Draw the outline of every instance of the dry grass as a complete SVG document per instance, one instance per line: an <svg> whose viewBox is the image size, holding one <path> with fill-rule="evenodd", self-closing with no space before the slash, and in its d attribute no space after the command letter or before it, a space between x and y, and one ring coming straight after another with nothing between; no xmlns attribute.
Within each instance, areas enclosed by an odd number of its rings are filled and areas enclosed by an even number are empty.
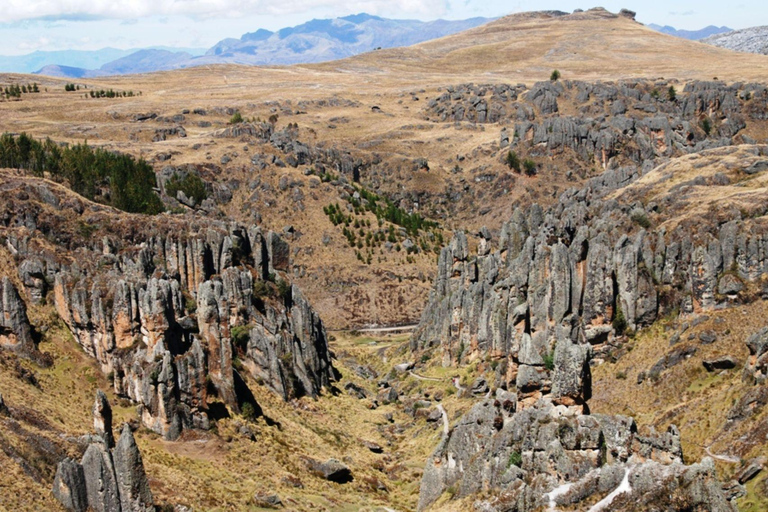
<svg viewBox="0 0 768 512"><path fill-rule="evenodd" d="M707 313L708 320L684 332L679 343L674 347L692 345L698 349L697 353L687 360L663 372L657 380L647 379L641 384L637 384L637 374L649 370L664 354L670 351L669 340L679 325L693 319L684 317L677 320L660 321L650 328L640 331L630 343L632 349L615 364L605 363L593 369L593 397L589 405L593 413L623 414L635 417L641 429L651 426L663 432L671 423L679 427L686 463L697 462L707 455L705 448L709 446L712 453L739 457L745 460L768 453L765 443L753 435L768 418L768 410L763 410L755 416L734 424L727 424L727 415L733 405L749 388L741 379L741 370L749 353L744 342L748 336L763 327L768 305L763 300L748 305L735 307L721 311ZM734 356L740 364L736 369L708 374L702 364L703 360L726 355ZM716 459L719 475L726 479L736 472L737 466ZM717 332L718 340L710 345L701 345L697 335L706 330ZM751 494L744 500L767 506L765 494ZM621 373L627 378L616 378Z"/></svg>
<svg viewBox="0 0 768 512"><path fill-rule="evenodd" d="M262 386L248 382L265 414L251 423L236 415L218 422L213 432L187 432L181 442L168 442L142 427L136 434L156 502L190 505L196 510L217 511L259 510L252 498L257 492L277 493L289 510L374 510L382 506L404 511L415 509L424 460L439 442L441 429L404 413L402 404L391 404L373 408L371 399L358 400L340 389L315 400L305 398L286 403ZM109 385L92 360L85 355L58 322L52 324L39 348L54 355L55 365L45 370L23 361L36 375L41 389L25 384L7 371L0 372L0 387L7 404L14 409L26 403L51 424L50 432L21 423L33 433L53 439L90 433L92 426L90 412L96 388L106 390L113 406L116 426L136 417L135 408L113 396ZM368 365L384 377L403 356L408 335L364 337L337 332L332 347L338 358L336 365L342 375L339 387L352 381L368 390L374 398L377 391L376 380L367 381L350 370L356 364ZM38 482L23 473L18 464L0 452L0 467L5 475L0 484L0 510L60 510L49 491L53 474ZM347 484L331 483L309 473L304 462L305 456L321 460L333 457L349 465L355 479ZM406 392L404 402L450 388L449 381L428 382L402 376L393 379ZM447 394L443 405L456 418L470 407L472 401ZM10 435L10 443L23 453L26 448L25 440L0 427L0 442ZM364 447L363 441L375 442L384 448L380 455ZM75 444L67 444L69 456L79 458L81 453ZM42 318L49 313L41 307L35 318ZM384 418L387 413L393 414L393 423ZM289 482L301 482L299 489ZM437 369L425 373L439 375ZM387 490L377 490L379 483ZM242 433L244 426L251 434Z"/></svg>

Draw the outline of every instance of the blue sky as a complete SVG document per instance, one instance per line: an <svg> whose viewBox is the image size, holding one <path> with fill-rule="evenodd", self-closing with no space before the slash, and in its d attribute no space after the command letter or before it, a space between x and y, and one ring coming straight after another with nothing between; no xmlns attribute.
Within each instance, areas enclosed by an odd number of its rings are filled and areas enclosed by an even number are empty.
<svg viewBox="0 0 768 512"><path fill-rule="evenodd" d="M236 37L259 28L276 29L301 23L314 18L334 17L363 12L389 17L429 20L439 18L460 19L478 16L494 17L522 11L553 9L568 11L593 6L568 0L513 0L507 1L485 0L1 0L0 17L0 37L4 42L0 54L18 55L40 50L62 50L67 49L90 50L106 47L129 48L153 46L198 47L208 48L225 37ZM637 11L639 22L665 24L686 29L697 29L709 25L725 25L738 28L768 24L768 3L763 0L734 0L733 4L717 0L685 0L681 1L639 0L610 1L599 2L602 6L616 13L623 7Z"/></svg>

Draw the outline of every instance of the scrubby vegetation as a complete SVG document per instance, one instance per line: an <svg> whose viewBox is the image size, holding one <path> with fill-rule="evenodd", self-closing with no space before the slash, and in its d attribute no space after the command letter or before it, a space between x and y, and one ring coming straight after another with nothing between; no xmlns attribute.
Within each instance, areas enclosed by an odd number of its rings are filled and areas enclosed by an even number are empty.
<svg viewBox="0 0 768 512"><path fill-rule="evenodd" d="M520 167L521 163L519 158L515 151L510 150L507 154L505 161L508 167L516 172L520 172L521 168Z"/></svg>
<svg viewBox="0 0 768 512"><path fill-rule="evenodd" d="M88 96L91 98L115 98L134 97L135 95L133 91L115 91L112 89L104 90L102 89L97 91L93 90L89 91Z"/></svg>
<svg viewBox="0 0 768 512"><path fill-rule="evenodd" d="M537 169L536 164L533 160L527 159L523 161L523 167L525 174L529 176L533 176L537 174Z"/></svg>
<svg viewBox="0 0 768 512"><path fill-rule="evenodd" d="M358 185L353 185L356 194L345 196L348 204L344 209L338 202L324 207L324 212L335 226L342 226L342 232L350 246L357 249L356 254L358 260L367 264L372 264L375 248L382 254L381 245L388 244L390 248L398 252L402 251L405 245L406 259L412 263L412 254L433 252L438 255L444 244L443 236L438 224L423 218L420 214L406 212L391 201L365 189ZM370 213L376 217L375 223L365 216ZM331 177L322 176L322 181L331 181Z"/></svg>
<svg viewBox="0 0 768 512"><path fill-rule="evenodd" d="M108 151L100 148L93 148L86 143L67 146L60 145L49 139L42 142L32 138L23 133L17 136L5 133L0 138L0 167L22 169L35 176L44 176L46 172L52 180L68 183L71 189L89 199L104 203L128 212L154 214L164 210L161 200L154 191L156 184L155 174L151 166L144 160L135 160L132 156Z"/></svg>
<svg viewBox="0 0 768 512"><path fill-rule="evenodd" d="M204 181L197 175L192 173L188 173L182 177L175 173L168 181L165 186L165 191L168 196L175 198L179 190L183 192L187 197L191 199L197 204L202 203L208 196Z"/></svg>

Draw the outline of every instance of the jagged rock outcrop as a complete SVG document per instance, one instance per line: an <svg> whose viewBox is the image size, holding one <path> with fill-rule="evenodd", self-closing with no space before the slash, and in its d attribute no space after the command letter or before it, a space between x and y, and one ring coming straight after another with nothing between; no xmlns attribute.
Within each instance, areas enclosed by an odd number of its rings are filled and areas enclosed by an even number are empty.
<svg viewBox="0 0 768 512"><path fill-rule="evenodd" d="M768 327L764 327L763 329L749 336L746 342L750 355L744 368L743 375L745 381L759 384L763 384L768 376L768 345Z"/></svg>
<svg viewBox="0 0 768 512"><path fill-rule="evenodd" d="M30 301L34 304L38 304L43 301L48 290L48 284L46 280L46 273L42 261L37 258L31 258L23 261L19 267L19 276L25 289L29 296Z"/></svg>
<svg viewBox="0 0 768 512"><path fill-rule="evenodd" d="M475 256L465 234L459 231L441 255L430 300L410 344L415 352L431 351L441 356L445 366L476 361L495 395L474 406L444 437L426 466L421 487L419 509L426 508L446 492L462 498L482 493L475 505L476 510L532 511L542 508L600 506L594 510L736 510L731 502L744 488L723 487L717 480L711 459L689 466L683 465L680 435L673 426L666 433L641 435L631 417L590 415L591 365L620 351L626 330L644 328L669 313L691 314L751 301L762 295L768 225L762 215L729 207L717 208L700 194L751 174L746 171L765 159L765 146L709 150L674 167L666 163L635 183L638 175L617 175L562 194L558 204L546 210L538 206L516 210L495 241L481 229ZM745 367L745 380L761 382L765 377L766 333L761 331L748 340L751 355ZM741 420L768 403L764 386L755 386L728 414L729 421ZM652 376L684 360L698 349L687 343L675 347L651 368ZM706 162L733 156L734 169L727 174L708 167ZM705 330L698 338L702 344L718 343L718 337ZM605 194L614 183L623 190ZM674 177L679 182L665 185Z"/></svg>
<svg viewBox="0 0 768 512"><path fill-rule="evenodd" d="M660 435L652 429L649 435L641 435L633 419L628 417L582 414L582 408L558 404L546 397L524 407L517 394L497 388L495 397L485 399L476 405L445 435L427 463L420 487L419 510L426 509L448 490L458 499L482 492L492 498L475 502L475 510L525 512L558 506L578 506L587 499L591 504L601 497L601 509L620 510L690 510L699 507L710 511L731 512L736 511L717 479L711 458L690 466L683 465L679 431L673 426ZM553 382L572 382L583 378L583 372L589 373L588 359L582 368L566 364L555 362ZM588 386L583 386L581 398L588 396Z"/></svg>
<svg viewBox="0 0 768 512"><path fill-rule="evenodd" d="M126 423L117 444L112 452L121 506L122 511L137 511L152 510L153 498L147 480L140 452L136 444L130 427Z"/></svg>
<svg viewBox="0 0 768 512"><path fill-rule="evenodd" d="M155 510L153 499L146 476L140 452L136 444L130 427L125 424L117 444L113 447L112 420L111 408L103 392L98 391L93 409L96 436L92 437L80 463L68 458L59 463L53 485L53 495L69 510L80 512L91 510L98 512L149 512Z"/></svg>
<svg viewBox="0 0 768 512"><path fill-rule="evenodd" d="M756 27L751 27L710 36L701 40L701 42L719 47L741 52L761 54L768 55L768 26L760 26Z"/></svg>
<svg viewBox="0 0 768 512"><path fill-rule="evenodd" d="M76 512L85 512L88 507L88 498L85 483L85 476L82 465L71 459L68 458L59 463L55 477L53 487L53 494L61 503L67 509Z"/></svg>
<svg viewBox="0 0 768 512"><path fill-rule="evenodd" d="M208 428L209 422L206 407L209 379L219 398L236 411L253 397L238 384L244 382L232 365L239 352L244 366L285 398L307 394L315 396L333 379L324 326L300 292L289 284L290 295L270 297L254 296L254 286L258 283L261 291L274 296L273 285L264 279L289 269L287 245L275 234L237 228L226 234L209 231L206 238L182 242L153 240L142 249L134 266L140 276L120 276L110 297L109 288L95 280L89 291L83 281L75 282L63 274L57 274L55 289L56 303L62 316L86 351L97 359L106 373L113 372L116 391L141 404L142 422L169 438L176 438L185 427ZM248 342L235 346L233 332L249 333ZM159 258L164 262L159 268L149 264ZM107 309L111 298L112 310Z"/></svg>
<svg viewBox="0 0 768 512"><path fill-rule="evenodd" d="M286 280L291 267L289 246L277 234L197 217L187 219L161 216L148 223L144 218L106 212L103 207L78 203L69 195L60 200L61 212L87 212L88 223L109 225L100 237L85 241L57 235L57 252L42 249L38 239L51 229L62 232L55 222L73 222L53 215L42 216L37 202L45 199L39 190L27 185L23 200L8 207L4 232L17 260L40 262L23 265L22 281L45 272L45 282L53 282L52 298L57 312L83 350L98 362L103 372L113 378L115 392L137 403L142 424L170 439L176 439L185 428L210 428L209 394L213 393L234 413L249 402L253 411L260 411L243 375L235 368L237 361L257 379L286 398L307 394L315 397L334 380L324 325L299 290ZM14 340L31 340L22 302L11 286L3 284L3 311Z"/></svg>
<svg viewBox="0 0 768 512"><path fill-rule="evenodd" d="M732 144L734 139L746 126L746 119L757 120L764 119L768 100L768 92L762 84L753 84L694 81L681 86L678 82L625 80L617 82L595 83L565 80L536 83L529 91L522 85L483 85L467 84L446 88L442 94L428 103L425 113L426 118L441 121L468 121L478 123L515 122L513 133L502 127L501 145L531 156L563 156L566 150L576 154L585 165L613 169L631 167L637 172L651 161ZM578 111L578 115L559 115L558 101L569 101Z"/></svg>
<svg viewBox="0 0 768 512"><path fill-rule="evenodd" d="M30 355L35 349L35 344L32 335L32 331L27 314L26 306L12 282L9 278L3 276L0 280L0 347L16 351L21 354Z"/></svg>
<svg viewBox="0 0 768 512"><path fill-rule="evenodd" d="M578 346L590 346L598 359L609 357L623 331L650 325L659 317L674 310L683 314L704 311L751 299L746 289L760 287L760 276L768 269L766 225L762 218L746 219L736 210L725 210L714 223L700 218L681 219L673 228L653 229L650 217L664 221L653 209L663 209L666 215L676 215L680 184L647 209L629 193L627 202L601 199L603 186L591 183L586 188L563 193L558 204L547 211L537 206L516 211L501 231L494 251L483 250L476 256L470 255L468 239L460 232L441 253L435 283L425 312L412 340L413 350L439 349L446 366L489 356L499 360L495 381L525 393L522 401L555 391L561 401L562 389L571 389L574 383L554 383L548 366L560 359L578 366L585 356L559 342L567 340ZM742 289L728 288L726 294L720 293L719 284L727 280L739 281ZM483 236L479 247L489 243ZM663 174L666 166L654 170Z"/></svg>

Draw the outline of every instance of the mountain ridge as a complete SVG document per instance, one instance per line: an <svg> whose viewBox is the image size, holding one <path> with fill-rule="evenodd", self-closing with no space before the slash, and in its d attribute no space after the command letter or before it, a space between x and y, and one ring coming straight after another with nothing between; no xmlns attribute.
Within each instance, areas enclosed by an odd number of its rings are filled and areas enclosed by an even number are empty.
<svg viewBox="0 0 768 512"><path fill-rule="evenodd" d="M700 40L715 35L733 31L733 29L726 26L719 27L712 25L696 30L691 30L677 29L674 27L667 25L662 26L657 24L652 23L647 25L650 28L666 34L691 40Z"/></svg>
<svg viewBox="0 0 768 512"><path fill-rule="evenodd" d="M215 44L201 55L196 55L191 51L176 51L164 48L115 53L115 58L110 61L96 60L102 64L96 69L62 62L39 67L35 73L74 78L83 78L151 72L214 64L277 65L308 64L340 59L383 48L411 45L459 32L486 23L492 19L478 17L465 20L437 20L426 22L415 20L388 19L363 13L330 19L315 19L293 27L287 27L274 31L262 29L247 33L238 38L225 38Z"/></svg>

